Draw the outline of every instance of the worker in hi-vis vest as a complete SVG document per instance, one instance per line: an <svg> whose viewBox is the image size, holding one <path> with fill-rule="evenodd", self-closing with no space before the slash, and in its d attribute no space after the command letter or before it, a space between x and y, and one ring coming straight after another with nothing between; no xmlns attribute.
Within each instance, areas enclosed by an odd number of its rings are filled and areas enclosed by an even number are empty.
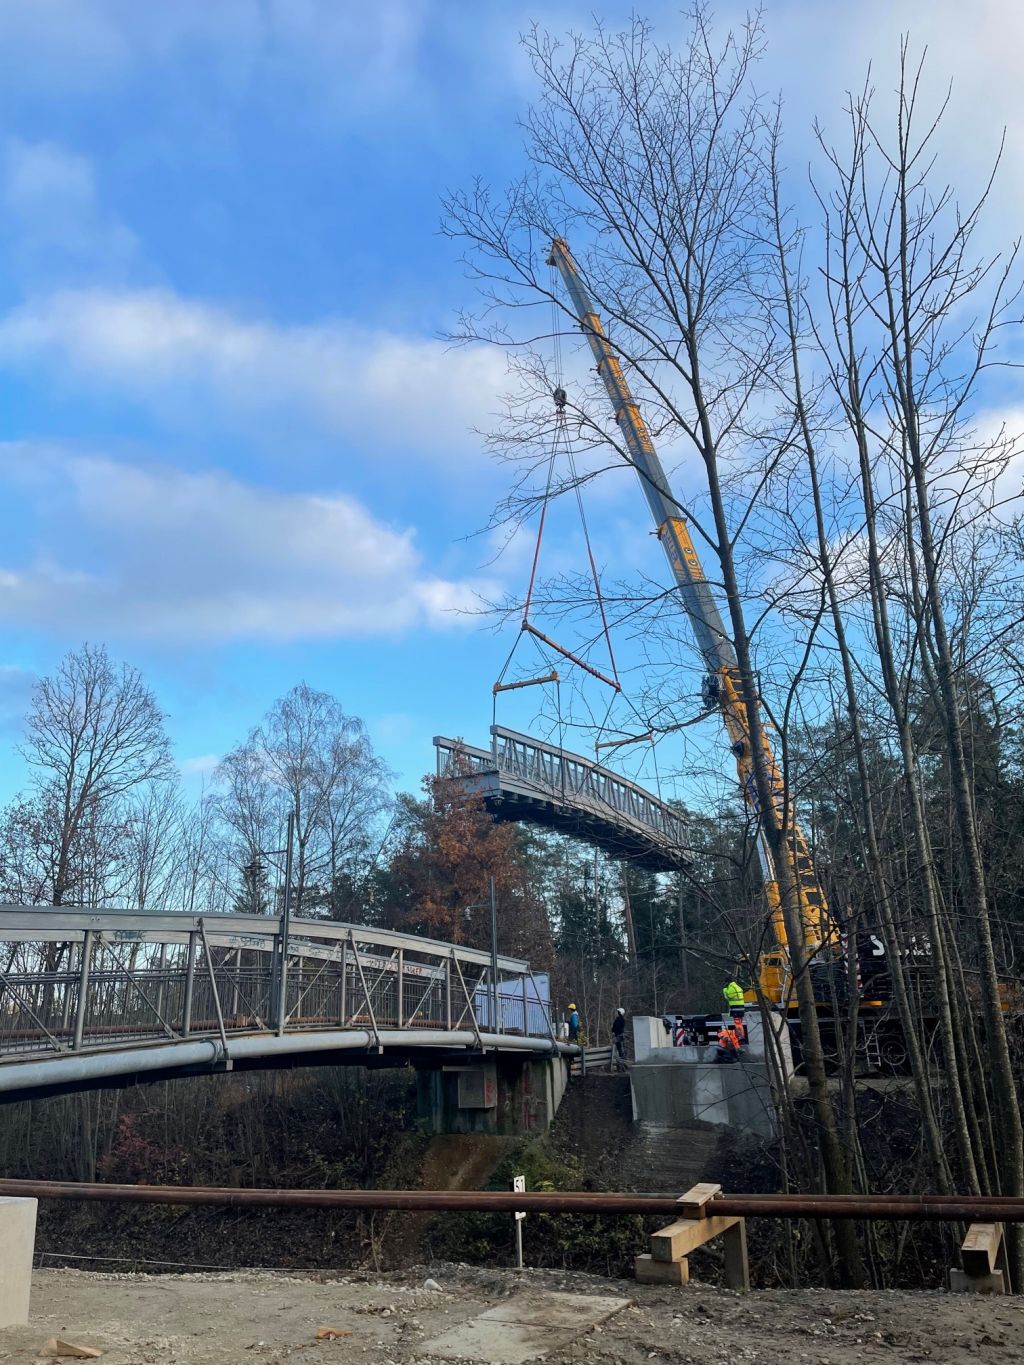
<svg viewBox="0 0 1024 1365"><path fill-rule="evenodd" d="M743 1015L745 1007L745 1000L743 988L732 978L723 989L723 995L730 1013Z"/></svg>
<svg viewBox="0 0 1024 1365"><path fill-rule="evenodd" d="M737 1038L741 1045L747 1045L747 1033L745 1023L745 1002L743 988L732 978L723 989L723 995L734 1024Z"/></svg>
<svg viewBox="0 0 1024 1365"><path fill-rule="evenodd" d="M740 1061L740 1042L735 1027L731 1025L723 1025L717 1036L716 1050L714 1056L714 1062L719 1064L728 1063L734 1063Z"/></svg>

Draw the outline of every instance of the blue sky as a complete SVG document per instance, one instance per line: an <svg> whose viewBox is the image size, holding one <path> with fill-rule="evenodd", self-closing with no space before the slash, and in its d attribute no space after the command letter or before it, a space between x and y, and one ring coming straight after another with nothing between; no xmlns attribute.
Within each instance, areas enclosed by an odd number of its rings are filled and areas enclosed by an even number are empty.
<svg viewBox="0 0 1024 1365"><path fill-rule="evenodd" d="M368 725L372 740L408 788L431 766L434 732L484 741L491 718L490 689L511 642L460 611L484 594L523 590L527 543L494 562L494 540L469 535L485 525L509 475L488 461L472 428L486 425L505 383L504 359L486 350L449 351L439 339L472 295L453 246L438 234L440 195L479 174L499 184L522 167L518 118L530 100L533 82L516 37L536 14L551 29L587 23L596 6L429 0L172 0L0 0L0 412L0 537L0 796L25 781L14 746L31 679L84 639L99 640L144 670L167 714L177 757L192 787L283 691L301 679L332 692ZM794 165L808 160L812 116L838 122L843 90L859 83L873 51L882 88L902 29L930 46L934 75L957 80L946 149L952 175L976 173L1006 124L1009 146L993 214L1007 237L1020 231L1024 123L1017 73L1024 18L1011 1L834 4L821 0L769 0L763 87L783 89ZM664 577L639 498L623 482L591 508L598 555ZM680 24L676 5L645 7L665 38ZM527 728L535 698L503 708L502 722ZM722 22L740 18L743 6L721 0ZM566 528L562 550L569 565L579 539ZM609 22L627 11L604 6Z"/></svg>

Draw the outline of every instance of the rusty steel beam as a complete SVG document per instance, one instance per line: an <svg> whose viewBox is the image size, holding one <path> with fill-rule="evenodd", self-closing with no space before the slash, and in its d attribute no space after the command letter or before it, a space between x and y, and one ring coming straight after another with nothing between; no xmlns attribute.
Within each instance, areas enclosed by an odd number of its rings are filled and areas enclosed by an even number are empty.
<svg viewBox="0 0 1024 1365"><path fill-rule="evenodd" d="M678 1213L677 1196L670 1194L571 1192L520 1193L481 1191L274 1189L135 1185L0 1179L0 1195L90 1201L264 1207L429 1211L530 1212L617 1215ZM1024 1222L1024 1198L963 1196L769 1195L722 1195L713 1201L714 1214L724 1216L825 1219L842 1218L900 1221L985 1221Z"/></svg>

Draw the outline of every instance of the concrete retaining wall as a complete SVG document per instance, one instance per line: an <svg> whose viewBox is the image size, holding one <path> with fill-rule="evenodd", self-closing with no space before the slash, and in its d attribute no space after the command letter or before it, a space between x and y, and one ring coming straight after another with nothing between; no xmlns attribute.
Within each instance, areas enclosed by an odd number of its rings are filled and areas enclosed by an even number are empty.
<svg viewBox="0 0 1024 1365"><path fill-rule="evenodd" d="M37 1207L37 1201L32 1199L0 1197L0 1329L26 1324L28 1319Z"/></svg>
<svg viewBox="0 0 1024 1365"><path fill-rule="evenodd" d="M632 1024L635 1060L639 1062L647 1058L652 1050L671 1045L671 1037L661 1018L650 1016L632 1016Z"/></svg>
<svg viewBox="0 0 1024 1365"><path fill-rule="evenodd" d="M748 1046L737 1064L715 1064L715 1045L673 1047L661 1018L637 1017L633 1021L636 1062L630 1071L635 1120L671 1126L700 1121L731 1126L769 1139L775 1135L776 1124L770 1077L772 1073L765 1055L765 1040L760 1015L747 1011ZM773 1016L772 1023L777 1027L780 1051L787 1082L793 1075L793 1066L788 1027L784 1020Z"/></svg>
<svg viewBox="0 0 1024 1365"><path fill-rule="evenodd" d="M677 1126L697 1121L726 1125L767 1138L775 1135L775 1114L766 1065L749 1059L732 1066L678 1061L660 1062L654 1053L648 1059L635 1065L630 1072L635 1117L639 1120L666 1126Z"/></svg>
<svg viewBox="0 0 1024 1365"><path fill-rule="evenodd" d="M712 1062L715 1050L714 1045L673 1047L671 1035L662 1018L650 1016L635 1016L632 1021L634 1042L634 1056L637 1063L655 1057L663 1061ZM748 1009L745 1018L748 1040L744 1053L745 1057L766 1061L766 1044L762 1019L758 1010ZM792 1079L795 1071L788 1025L780 1015L770 1015L770 1020L776 1031L777 1041L776 1053L787 1082Z"/></svg>

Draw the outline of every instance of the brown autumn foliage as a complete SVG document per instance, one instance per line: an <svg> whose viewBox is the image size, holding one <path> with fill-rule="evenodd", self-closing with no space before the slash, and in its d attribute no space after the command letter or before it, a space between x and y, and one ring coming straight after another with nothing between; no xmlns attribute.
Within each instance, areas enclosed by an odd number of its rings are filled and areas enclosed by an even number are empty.
<svg viewBox="0 0 1024 1365"><path fill-rule="evenodd" d="M426 777L423 784L426 799L411 806L408 824L390 867L394 907L394 926L452 942L482 948L490 948L489 880L495 879L498 909L498 946L501 953L527 958L537 970L549 966L553 955L550 929L544 908L534 889L522 850L522 834L515 825L494 821L481 798L444 779Z"/></svg>

